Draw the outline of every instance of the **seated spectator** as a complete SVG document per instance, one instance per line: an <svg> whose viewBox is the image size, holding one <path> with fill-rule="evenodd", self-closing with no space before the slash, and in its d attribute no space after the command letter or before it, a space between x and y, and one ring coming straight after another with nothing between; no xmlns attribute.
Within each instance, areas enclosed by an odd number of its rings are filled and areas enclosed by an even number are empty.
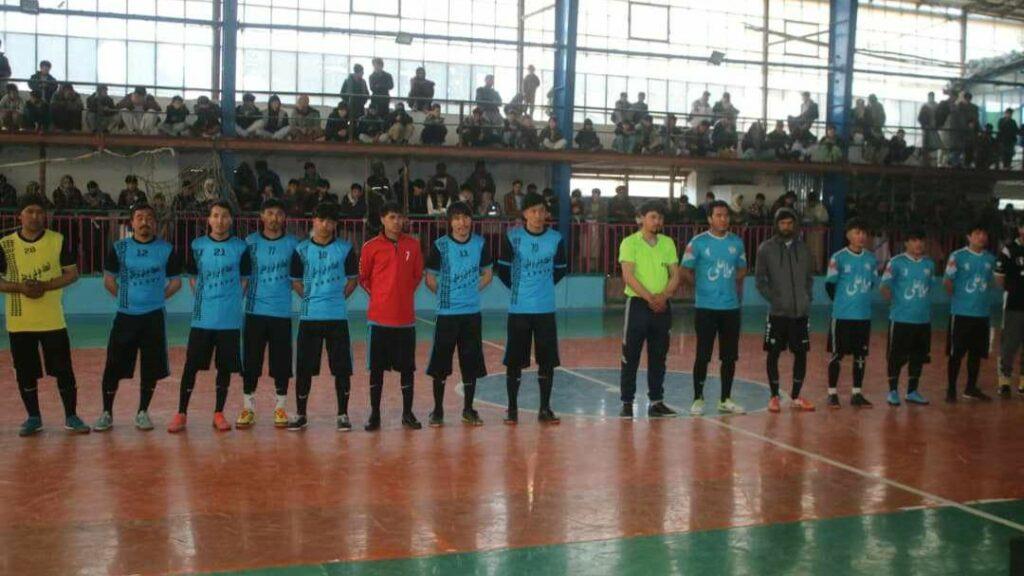
<svg viewBox="0 0 1024 576"><path fill-rule="evenodd" d="M814 123L819 117L819 112L818 105L811 98L810 93L805 91L801 93L802 101L800 113L796 116L789 116L788 119L790 133L795 141L799 141L805 146L807 146L808 140L807 136L811 129Z"/></svg>
<svg viewBox="0 0 1024 576"><path fill-rule="evenodd" d="M767 222L767 213L766 198L763 193L757 193L755 197L754 202L746 207L746 217L748 222L752 224L762 224Z"/></svg>
<svg viewBox="0 0 1024 576"><path fill-rule="evenodd" d="M377 107L370 107L366 108L366 113L359 120L357 124L357 137L360 142L377 144L386 136L384 129L384 120L378 113Z"/></svg>
<svg viewBox="0 0 1024 576"><path fill-rule="evenodd" d="M710 92L704 91L701 97L692 103L689 121L691 127L695 127L704 121L711 122L713 118L713 108L709 101L710 97Z"/></svg>
<svg viewBox="0 0 1024 576"><path fill-rule="evenodd" d="M500 110L502 99L499 93L494 87L494 76L490 74L485 76L485 85L477 88L475 100L478 108L481 110L484 122L492 130L500 131L503 124L503 120Z"/></svg>
<svg viewBox="0 0 1024 576"><path fill-rule="evenodd" d="M439 146L444 144L448 130L444 123L444 118L441 112L441 108L440 104L434 103L430 107L424 120L421 135L421 142L425 145L434 145Z"/></svg>
<svg viewBox="0 0 1024 576"><path fill-rule="evenodd" d="M422 215L424 216L428 214L427 197L424 180L416 179L410 183L411 189L411 193L408 200L408 211L409 215Z"/></svg>
<svg viewBox="0 0 1024 576"><path fill-rule="evenodd" d="M578 131L574 139L577 149L589 152L594 152L602 150L603 146L600 141L599 137L594 129L593 123L589 118L584 120L582 129Z"/></svg>
<svg viewBox="0 0 1024 576"><path fill-rule="evenodd" d="M617 127L624 122L628 121L632 122L632 105L628 99L628 92L620 92L620 98L615 103L613 112L611 116L611 121Z"/></svg>
<svg viewBox="0 0 1024 576"><path fill-rule="evenodd" d="M566 146L566 142L564 137L558 126L557 119L553 116L548 119L547 126L541 131L539 136L541 147L547 150L563 150Z"/></svg>
<svg viewBox="0 0 1024 576"><path fill-rule="evenodd" d="M367 212L367 205L362 185L358 183L353 183L348 194L340 200L341 214L343 218L350 219L362 219L366 218Z"/></svg>
<svg viewBox="0 0 1024 576"><path fill-rule="evenodd" d="M682 224L692 224L696 221L698 210L690 201L688 195L682 194L677 203L671 203L669 207L670 211L666 216L671 223Z"/></svg>
<svg viewBox="0 0 1024 576"><path fill-rule="evenodd" d="M505 113L507 117L511 115L520 115L527 114L529 105L527 104L524 94L518 91L504 108Z"/></svg>
<svg viewBox="0 0 1024 576"><path fill-rule="evenodd" d="M76 210L83 207L84 201L81 191L77 188L71 175L64 175L61 179L59 186L52 192L52 200L56 210Z"/></svg>
<svg viewBox="0 0 1024 576"><path fill-rule="evenodd" d="M560 204L559 197L552 188L547 187L543 189L542 194L549 213L553 217L557 218L560 213Z"/></svg>
<svg viewBox="0 0 1024 576"><path fill-rule="evenodd" d="M687 155L695 157L702 157L707 156L711 149L711 138L708 121L703 121L694 128L688 131L684 136L684 142Z"/></svg>
<svg viewBox="0 0 1024 576"><path fill-rule="evenodd" d="M492 194L496 192L496 186L492 175L487 169L484 160L477 160L474 166L474 170L466 179L462 187L469 190L472 194L472 202L474 206L479 200L483 192L490 191Z"/></svg>
<svg viewBox="0 0 1024 576"><path fill-rule="evenodd" d="M204 95L199 97L196 102L194 109L194 114L196 118L192 125L191 131L194 136L211 138L219 136L221 132L221 108L208 97Z"/></svg>
<svg viewBox="0 0 1024 576"><path fill-rule="evenodd" d="M850 113L850 137L853 144L859 144L863 143L871 129L869 114L864 98L856 98L854 107Z"/></svg>
<svg viewBox="0 0 1024 576"><path fill-rule="evenodd" d="M300 181L294 178L289 180L285 189L282 199L286 208L286 212L289 216L298 217L303 216L304 204L302 196Z"/></svg>
<svg viewBox="0 0 1024 576"><path fill-rule="evenodd" d="M915 147L907 145L905 138L905 131L902 129L898 129L895 135L889 140L888 151L884 161L885 165L900 164L905 163L914 153Z"/></svg>
<svg viewBox="0 0 1024 576"><path fill-rule="evenodd" d="M766 136L768 149L774 153L775 158L780 159L792 159L790 147L792 143L789 135L786 133L783 121L780 120L776 122L775 129Z"/></svg>
<svg viewBox="0 0 1024 576"><path fill-rule="evenodd" d="M325 128L325 138L328 141L341 142L346 142L350 140L350 126L348 106L342 101L329 113Z"/></svg>
<svg viewBox="0 0 1024 576"><path fill-rule="evenodd" d="M716 200L714 193L708 191L705 195L705 201L698 207L696 215L695 222L702 224L705 223L712 212L712 208L711 206Z"/></svg>
<svg viewBox="0 0 1024 576"><path fill-rule="evenodd" d="M987 123L984 130L976 133L974 142L975 158L975 167L979 169L986 170L990 169L997 160L998 156L997 144L993 132L993 124Z"/></svg>
<svg viewBox="0 0 1024 576"><path fill-rule="evenodd" d="M767 216L768 221L772 221L779 210L785 208L793 212L797 216L797 221L801 221L801 216L796 207L797 196L794 191L790 190L778 198L772 205Z"/></svg>
<svg viewBox="0 0 1024 576"><path fill-rule="evenodd" d="M538 150L541 146L541 141L531 115L523 114L518 116L512 115L509 121L509 146L515 148L527 150Z"/></svg>
<svg viewBox="0 0 1024 576"><path fill-rule="evenodd" d="M525 195L523 191L523 184L521 180L517 179L512 182L512 190L506 193L503 200L503 211L505 215L511 218L517 218L521 212L522 204Z"/></svg>
<svg viewBox="0 0 1024 576"><path fill-rule="evenodd" d="M745 223L747 213L744 204L744 196L741 194L736 194L730 199L728 206L731 214L730 218L730 222L737 225L741 225Z"/></svg>
<svg viewBox="0 0 1024 576"><path fill-rule="evenodd" d="M626 154L634 154L638 149L638 139L637 132L631 120L625 120L617 125L615 132L615 138L612 144L612 149L618 152Z"/></svg>
<svg viewBox="0 0 1024 576"><path fill-rule="evenodd" d="M82 114L84 107L81 97L75 90L72 84L66 82L61 84L50 105L51 121L54 129L65 131L81 131L82 125Z"/></svg>
<svg viewBox="0 0 1024 576"><path fill-rule="evenodd" d="M309 214L313 213L318 206L322 203L338 203L338 196L330 192L330 182L325 179L321 179L317 184L316 188L313 194L306 196L305 201L305 213ZM343 210L345 205L343 200L342 204ZM352 186L358 186L357 183ZM360 186L360 192L362 191Z"/></svg>
<svg viewBox="0 0 1024 576"><path fill-rule="evenodd" d="M39 68L36 73L32 74L28 82L29 91L36 91L40 92L40 98L49 105L58 88L58 80L50 73L52 66L50 62L46 60L42 60L39 64Z"/></svg>
<svg viewBox="0 0 1024 576"><path fill-rule="evenodd" d="M302 178L299 182L300 186L299 196L303 199L308 196L313 195L323 178L319 174L315 164L311 161L304 162L304 173Z"/></svg>
<svg viewBox="0 0 1024 576"><path fill-rule="evenodd" d="M12 73L10 63L6 55L2 52L0 52L0 81L7 81L11 77Z"/></svg>
<svg viewBox="0 0 1024 576"><path fill-rule="evenodd" d="M8 83L6 87L4 95L0 100L0 125L4 130L17 131L21 126L23 107L23 103L17 85L13 83Z"/></svg>
<svg viewBox="0 0 1024 576"><path fill-rule="evenodd" d="M431 105L434 95L434 89L435 83L426 78L424 67L420 66L415 70L415 75L410 81L410 89L408 95L408 103L411 110L422 112L426 112L431 109Z"/></svg>
<svg viewBox="0 0 1024 576"><path fill-rule="evenodd" d="M600 188L593 188L591 192L591 196L585 207L585 220L592 222L604 222L607 218L607 212L601 198L602 192ZM594 245L592 252L599 252L599 245ZM593 239L594 243L597 244L597 239Z"/></svg>
<svg viewBox="0 0 1024 576"><path fill-rule="evenodd" d="M475 107L470 115L464 118L458 129L459 141L461 146L483 146L485 141L484 136L484 131L485 123L483 115L483 110L479 107Z"/></svg>
<svg viewBox="0 0 1024 576"><path fill-rule="evenodd" d="M291 129L289 136L292 140L305 141L314 141L323 138L324 132L321 123L321 118L319 110L309 105L309 97L306 95L299 95L290 120Z"/></svg>
<svg viewBox="0 0 1024 576"><path fill-rule="evenodd" d="M145 87L137 86L132 93L126 95L117 103L116 108L121 110L121 126L125 133L151 135L156 133L160 118L159 113L163 111L153 96L147 93Z"/></svg>
<svg viewBox="0 0 1024 576"><path fill-rule="evenodd" d="M715 151L721 156L729 156L734 155L738 142L738 136L735 125L729 116L723 116L715 125L711 137L712 145Z"/></svg>
<svg viewBox="0 0 1024 576"><path fill-rule="evenodd" d="M660 147L656 150L657 152L674 156L679 154L680 150L684 147L684 132L678 125L678 118L673 114L667 114L665 123L660 130Z"/></svg>
<svg viewBox="0 0 1024 576"><path fill-rule="evenodd" d="M724 118L729 118L733 126L736 126L737 120L739 113L738 109L732 104L729 92L723 92L721 100L715 103L712 109L712 121L716 123Z"/></svg>
<svg viewBox="0 0 1024 576"><path fill-rule="evenodd" d="M454 199L457 197L459 187L457 182L454 177L447 173L447 168L445 163L438 163L436 166L436 172L427 182L426 189L428 196L428 206L430 214L436 214L443 213Z"/></svg>
<svg viewBox="0 0 1024 576"><path fill-rule="evenodd" d="M242 161L235 169L233 173L233 183L232 188L239 204L243 211L257 210L259 205L257 201L259 194L258 184L256 176L248 162Z"/></svg>
<svg viewBox="0 0 1024 576"><path fill-rule="evenodd" d="M137 203L147 203L147 198L146 193L139 189L137 176L130 174L125 177L126 188L120 192L117 203L117 208L123 210L128 210L133 205Z"/></svg>
<svg viewBox="0 0 1024 576"><path fill-rule="evenodd" d="M637 130L637 145L642 154L660 153L662 146L659 130L654 126L652 115L646 114L640 118Z"/></svg>
<svg viewBox="0 0 1024 576"><path fill-rule="evenodd" d="M195 195L191 185L183 185L180 191L172 201L171 208L174 213L184 214L200 212L200 204Z"/></svg>
<svg viewBox="0 0 1024 576"><path fill-rule="evenodd" d="M0 174L0 208L16 208L18 200L16 188L9 183L5 175Z"/></svg>
<svg viewBox="0 0 1024 576"><path fill-rule="evenodd" d="M96 88L95 92L86 99L86 127L90 132L103 133L109 132L116 121L117 112L115 104L113 100L108 94L108 87L104 84L98 84Z"/></svg>
<svg viewBox="0 0 1024 576"><path fill-rule="evenodd" d="M484 191L481 195L480 201L476 206L476 213L478 217L493 218L498 218L502 216L502 212L500 204L495 201L493 192L489 191Z"/></svg>
<svg viewBox="0 0 1024 576"><path fill-rule="evenodd" d="M177 95L172 98L172 99L166 110L164 121L159 127L159 131L166 135L174 137L187 136L190 130L188 119L190 113L182 97Z"/></svg>
<svg viewBox="0 0 1024 576"><path fill-rule="evenodd" d="M49 107L47 103L43 98L42 93L37 90L33 90L30 94L29 98L24 104L22 110L21 123L22 129L30 131L42 132L48 129L49 123Z"/></svg>
<svg viewBox="0 0 1024 576"><path fill-rule="evenodd" d="M470 207L471 210L475 212L477 204L473 191L465 184L460 188L457 201Z"/></svg>
<svg viewBox="0 0 1024 576"><path fill-rule="evenodd" d="M102 191L96 181L89 181L87 184L87 190L83 197L83 207L88 210L108 210L114 207L114 203L110 195Z"/></svg>
<svg viewBox="0 0 1024 576"><path fill-rule="evenodd" d="M282 106L279 95L274 94L269 98L265 121L263 128L257 134L258 137L265 138L270 138L276 140L282 140L288 137L290 130L289 116Z"/></svg>
<svg viewBox="0 0 1024 576"><path fill-rule="evenodd" d="M273 196L278 199L282 197L283 193L283 189L279 175L274 171L269 168L266 160L261 159L254 162L257 189L262 191L265 187L270 186L273 191Z"/></svg>
<svg viewBox="0 0 1024 576"><path fill-rule="evenodd" d="M366 179L365 190L367 197L379 197L381 206L386 202L396 201L391 182L386 175L386 171L384 163L378 160L373 160L370 165L371 175Z"/></svg>
<svg viewBox="0 0 1024 576"><path fill-rule="evenodd" d="M607 211L609 222L627 222L631 223L635 222L635 208L629 198L628 191L628 187L624 185L616 186L615 195L608 204Z"/></svg>
<svg viewBox="0 0 1024 576"><path fill-rule="evenodd" d="M764 124L760 121L753 121L744 136L742 142L742 158L749 160L771 161L775 159L775 152L769 147L765 131Z"/></svg>
<svg viewBox="0 0 1024 576"><path fill-rule="evenodd" d="M414 133L414 126L412 117L405 111L404 104L397 102L394 111L388 117L387 122L387 142L394 144L403 145L409 144Z"/></svg>
<svg viewBox="0 0 1024 576"><path fill-rule="evenodd" d="M247 92L243 96L241 105L236 107L235 116L235 130L238 137L244 138L257 137L264 129L265 121L263 117L263 113L256 104L256 99L254 94Z"/></svg>
<svg viewBox="0 0 1024 576"><path fill-rule="evenodd" d="M834 163L841 162L843 158L843 152L838 140L834 126L827 126L825 135L813 150L811 154L811 161L822 163Z"/></svg>

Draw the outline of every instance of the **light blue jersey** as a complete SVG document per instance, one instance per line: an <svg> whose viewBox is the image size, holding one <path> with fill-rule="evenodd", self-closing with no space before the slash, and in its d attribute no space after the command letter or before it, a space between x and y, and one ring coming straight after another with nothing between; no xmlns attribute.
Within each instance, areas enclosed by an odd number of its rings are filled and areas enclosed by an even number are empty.
<svg viewBox="0 0 1024 576"><path fill-rule="evenodd" d="M473 234L464 242L459 242L450 235L441 236L432 244L426 268L437 279L437 315L475 314L480 312L480 298L479 285L481 272L491 266L491 257L485 241L481 236Z"/></svg>
<svg viewBox="0 0 1024 576"><path fill-rule="evenodd" d="M291 277L303 283L303 295L300 313L300 320L347 320L347 310L344 289L349 279L357 278L359 271L359 261L350 243L338 237L326 245L320 245L310 238L301 242L294 251L291 262Z"/></svg>
<svg viewBox="0 0 1024 576"><path fill-rule="evenodd" d="M130 237L115 242L108 253L105 262L105 274L116 277L118 286L118 312L133 315L140 315L162 309L165 305L165 289L168 279L180 276L181 272L180 260L169 243L156 237L145 244Z"/></svg>
<svg viewBox="0 0 1024 576"><path fill-rule="evenodd" d="M931 306L930 289L935 269L933 261L927 257L915 259L904 252L892 258L886 267L882 279L882 285L887 286L891 293L890 320L894 322L913 324L929 324L931 320Z"/></svg>
<svg viewBox="0 0 1024 576"><path fill-rule="evenodd" d="M511 289L509 313L517 314L538 314L555 312L555 285L565 275L567 268L566 254L562 234L549 228L538 234L531 233L524 227L515 227L506 232L499 262L499 277Z"/></svg>
<svg viewBox="0 0 1024 576"><path fill-rule="evenodd" d="M681 262L682 267L694 270L695 282L695 307L716 310L730 310L739 308L739 300L736 277L739 272L747 268L747 263L744 244L739 237L731 233L719 238L707 231L696 236L687 244Z"/></svg>
<svg viewBox="0 0 1024 576"><path fill-rule="evenodd" d="M291 317L291 285L290 268L292 256L298 243L296 238L287 234L273 240L266 238L260 231L249 235L245 240L248 247L252 270L252 274L247 288L245 312L251 314L282 318Z"/></svg>
<svg viewBox="0 0 1024 576"><path fill-rule="evenodd" d="M853 252L847 247L833 254L829 262L826 283L835 284L835 294L832 307L832 318L838 320L870 320L871 312L872 292L878 283L877 268L877 260L873 253L865 249L858 254Z"/></svg>
<svg viewBox="0 0 1024 576"><path fill-rule="evenodd" d="M196 280L193 310L191 321L191 327L213 330L240 330L242 325L242 278L248 278L251 272L248 248L243 240L233 236L221 241L214 240L208 235L192 240L191 247L193 258L186 269Z"/></svg>
<svg viewBox="0 0 1024 576"><path fill-rule="evenodd" d="M955 315L988 318L990 313L995 257L989 252L974 253L969 248L965 247L955 251L950 255L945 272L945 278L951 280L953 285L953 292L951 300L951 313Z"/></svg>

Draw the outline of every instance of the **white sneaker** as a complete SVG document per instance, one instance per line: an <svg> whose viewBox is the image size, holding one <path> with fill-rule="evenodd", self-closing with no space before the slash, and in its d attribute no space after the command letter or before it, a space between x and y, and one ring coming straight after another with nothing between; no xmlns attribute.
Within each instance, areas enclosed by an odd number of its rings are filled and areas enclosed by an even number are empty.
<svg viewBox="0 0 1024 576"><path fill-rule="evenodd" d="M718 403L718 411L722 413L737 414L744 414L745 412L744 408L736 403L730 398L725 400Z"/></svg>
<svg viewBox="0 0 1024 576"><path fill-rule="evenodd" d="M692 404L691 403L690 414L693 416L702 416L704 411L705 403L706 402L702 399L699 398L694 400Z"/></svg>

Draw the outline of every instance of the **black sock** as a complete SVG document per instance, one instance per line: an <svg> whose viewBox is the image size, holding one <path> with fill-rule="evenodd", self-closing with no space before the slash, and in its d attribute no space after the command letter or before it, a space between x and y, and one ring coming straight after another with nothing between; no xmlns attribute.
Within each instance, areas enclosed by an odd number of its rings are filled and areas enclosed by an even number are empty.
<svg viewBox="0 0 1024 576"><path fill-rule="evenodd" d="M147 380L143 379L140 384L140 392L139 411L148 411L148 409L155 391L158 382L154 380Z"/></svg>
<svg viewBox="0 0 1024 576"><path fill-rule="evenodd" d="M115 398L119 385L118 379L114 376L105 373L102 380L101 387L102 396L103 412L112 412Z"/></svg>
<svg viewBox="0 0 1024 576"><path fill-rule="evenodd" d="M903 361L890 358L888 364L888 375L889 391L893 392L898 390L898 383L901 371L904 363Z"/></svg>
<svg viewBox="0 0 1024 576"><path fill-rule="evenodd" d="M963 354L954 354L949 357L947 365L947 376L948 380L947 385L947 395L955 395L957 387L957 382L963 358Z"/></svg>
<svg viewBox="0 0 1024 576"><path fill-rule="evenodd" d="M215 412L223 412L226 402L229 390L231 376L231 372L224 372L218 371L216 375L215 385L216 397L216 401Z"/></svg>
<svg viewBox="0 0 1024 576"><path fill-rule="evenodd" d="M967 389L976 390L977 388L978 379L980 370L981 360L980 356L975 354L969 354L967 358Z"/></svg>
<svg viewBox="0 0 1024 576"><path fill-rule="evenodd" d="M506 374L506 384L508 400L508 409L512 411L517 411L517 406L518 394L521 382L521 369L509 367Z"/></svg>
<svg viewBox="0 0 1024 576"><path fill-rule="evenodd" d="M381 410L382 389L383 385L384 374L383 370L373 369L370 375L370 390L371 412L371 418L379 418Z"/></svg>
<svg viewBox="0 0 1024 576"><path fill-rule="evenodd" d="M866 369L866 358L862 356L855 356L853 363L853 388L856 393L860 393L862 388L864 378Z"/></svg>
<svg viewBox="0 0 1024 576"><path fill-rule="evenodd" d="M698 360L695 360L693 372L694 383L694 400L703 399L703 392L706 379L708 362L704 361Z"/></svg>
<svg viewBox="0 0 1024 576"><path fill-rule="evenodd" d="M300 416L305 416L307 411L307 405L312 383L312 377L308 375L304 375L296 378L296 384L295 388L296 392L296 398L297 414Z"/></svg>
<svg viewBox="0 0 1024 576"><path fill-rule="evenodd" d="M255 393L257 388L258 382L258 376L244 376L243 379L243 393L246 395L251 395Z"/></svg>
<svg viewBox="0 0 1024 576"><path fill-rule="evenodd" d="M41 416L38 399L38 381L35 379L24 379L18 378L19 391L28 416L37 418Z"/></svg>
<svg viewBox="0 0 1024 576"><path fill-rule="evenodd" d="M433 381L434 412L441 414L443 413L443 402L445 391L445 381L436 377Z"/></svg>
<svg viewBox="0 0 1024 576"><path fill-rule="evenodd" d="M196 373L194 370L186 369L182 376L180 385L178 413L183 414L187 413L191 395L195 385Z"/></svg>
<svg viewBox="0 0 1024 576"><path fill-rule="evenodd" d="M721 389L721 400L723 401L728 399L731 397L731 393L735 371L735 363L734 359L729 361L721 361L720 371Z"/></svg>
<svg viewBox="0 0 1024 576"><path fill-rule="evenodd" d="M799 397L806 374L807 362L807 353L804 351L794 352L793 375L793 385L790 398L795 399Z"/></svg>
<svg viewBox="0 0 1024 576"><path fill-rule="evenodd" d="M347 414L350 392L351 383L350 376L335 376L335 386L337 401L338 415Z"/></svg>
<svg viewBox="0 0 1024 576"><path fill-rule="evenodd" d="M923 363L919 360L911 360L908 369L908 393L916 391L918 388L920 378L922 373Z"/></svg>
<svg viewBox="0 0 1024 576"><path fill-rule="evenodd" d="M773 350L768 352L767 357L767 374L769 382L770 393L772 397L778 396L780 387L779 382L780 377L779 372L779 352Z"/></svg>
<svg viewBox="0 0 1024 576"><path fill-rule="evenodd" d="M289 383L289 378L274 378L275 388L275 394L282 396L286 396L288 391Z"/></svg>
<svg viewBox="0 0 1024 576"><path fill-rule="evenodd" d="M66 418L76 414L77 398L77 386L75 378L73 374L68 374L57 377L57 383Z"/></svg>
<svg viewBox="0 0 1024 576"><path fill-rule="evenodd" d="M471 379L464 383L463 389L464 399L464 410L472 410L475 395L476 383L476 379Z"/></svg>
<svg viewBox="0 0 1024 576"><path fill-rule="evenodd" d="M401 373L401 387L403 406L403 415L412 414L414 395L414 383L415 373L411 371Z"/></svg>
<svg viewBox="0 0 1024 576"><path fill-rule="evenodd" d="M830 359L828 366L828 382L829 394L835 394L838 386L838 382L840 374L840 370L842 361L842 356L834 353Z"/></svg>
<svg viewBox="0 0 1024 576"><path fill-rule="evenodd" d="M550 400L553 387L553 368L541 368L538 373L538 380L540 395L540 410L550 410Z"/></svg>

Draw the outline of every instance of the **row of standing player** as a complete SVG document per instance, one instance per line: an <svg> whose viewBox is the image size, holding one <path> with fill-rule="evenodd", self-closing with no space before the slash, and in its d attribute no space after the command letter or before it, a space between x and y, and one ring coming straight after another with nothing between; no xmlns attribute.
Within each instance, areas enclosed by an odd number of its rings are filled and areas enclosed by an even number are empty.
<svg viewBox="0 0 1024 576"><path fill-rule="evenodd" d="M382 232L356 253L349 241L336 237L337 206L327 202L316 209L311 237L301 241L285 234L285 211L278 201L268 201L261 209L262 229L243 240L232 235L232 213L226 204L212 204L208 217L209 233L191 242L192 259L186 269L195 299L177 410L167 429L179 433L186 428L188 407L198 371L216 367L216 405L212 425L223 432L231 428L223 414L232 374L242 373L244 407L234 425L245 429L256 422L254 395L266 359L277 392L274 425L300 431L308 425L306 410L313 377L319 374L323 349L336 384L338 430L349 431L348 401L353 367L345 301L359 285L369 294L367 363L370 374L371 413L365 430L379 429L384 372L400 372L403 404L402 425L416 430L422 426L412 412L416 346L414 296L426 270L426 285L437 294L437 319L428 373L432 378L435 404L429 424L442 425L445 381L452 372L452 358L457 348L464 387L463 421L471 425L483 424L473 405L476 380L486 374L482 343L479 293L492 279L490 252L481 237L472 233L471 209L459 203L448 209L451 232L433 243L425 265L417 240L403 233L404 217L398 205L388 204L381 211ZM76 415L76 386L67 330L61 303L61 289L78 278L73 251L61 234L45 228L45 202L29 196L20 205L21 229L0 240L4 253L0 291L7 293L7 324L16 374L28 417L19 431L25 437L43 429L36 386L44 371L57 379L65 410L65 428L79 433L112 429L114 399L121 380L133 377L138 360L140 375L140 401L134 424L143 431L154 427L147 411L158 381L170 375L165 328L165 302L181 288L181 262L170 244L155 236L156 220L152 207L135 205L130 212L132 235L113 244L106 260L105 287L117 300L118 310L110 333L102 384L103 412L91 428ZM546 226L547 211L542 196L533 193L524 199L524 226L506 233L496 273L511 291L506 355L509 402L505 423L518 423L517 398L522 369L530 365L532 347L538 363L541 397L540 422L559 423L550 405L554 369L559 363L555 317L555 286L567 270L562 235ZM291 333L292 291L301 301L294 364ZM294 366L297 414L289 420L284 405Z"/></svg>
<svg viewBox="0 0 1024 576"><path fill-rule="evenodd" d="M627 295L621 378L622 417L632 417L639 357L645 341L648 349L649 416L674 415L663 402L663 384L671 318L668 300L682 278L695 285L695 326L697 346L693 371L694 400L690 410L695 416L704 413L703 387L716 339L719 348L721 391L718 412L741 413L744 409L729 397L739 349L741 284L748 268L741 239L728 232L730 211L726 202L715 202L710 206L709 230L693 238L685 248L681 272L676 263L675 242L659 233L664 216L657 203L641 208L641 230L621 243L620 254ZM917 390L923 365L930 361L932 304L930 292L936 266L924 253L926 235L918 229L906 234L905 251L889 261L880 279L876 257L864 247L868 237L865 223L853 218L846 226L847 246L830 257L825 287L832 302L828 341L828 407L835 409L842 407L837 389L843 357L853 356L852 406L872 407L862 388L870 342L872 295L877 287L890 302L887 354L890 405L901 405L898 383L903 366L908 366L909 380L905 401L922 406L930 402ZM995 284L1006 285L1020 312L1009 332L1004 328L1004 361L1000 373L1000 394L1009 394L1012 359L1020 345L1024 318L1024 292L1015 286L1024 276L1024 239L1009 245L998 260L987 250L986 226L982 222L970 228L966 246L951 254L942 280L952 299L948 340L948 402L955 402L958 375L965 356L969 367L965 397L981 400L990 399L978 386L979 362L988 355L990 305ZM770 307L764 334L767 373L771 394L768 411L781 411L779 358L788 349L794 355L791 404L796 410L813 411L815 405L801 396L810 342L809 314L813 296L813 265L810 252L796 231L796 214L784 208L775 214L775 234L758 248L755 285Z"/></svg>

